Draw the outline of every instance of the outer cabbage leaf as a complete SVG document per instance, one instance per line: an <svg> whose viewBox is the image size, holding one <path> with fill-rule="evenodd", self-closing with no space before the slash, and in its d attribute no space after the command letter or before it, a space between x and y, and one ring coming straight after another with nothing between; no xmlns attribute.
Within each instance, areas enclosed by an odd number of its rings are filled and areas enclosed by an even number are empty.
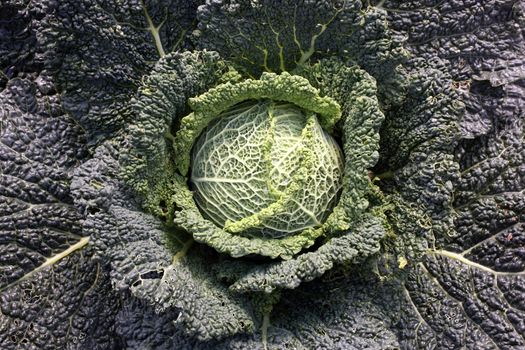
<svg viewBox="0 0 525 350"><path fill-rule="evenodd" d="M250 335L241 335L220 340L201 342L187 336L169 321L169 317L163 317L153 313L145 305L135 302L125 306L119 319L119 330L124 332L127 346L131 349L141 349L145 346L153 346L157 349L217 349L221 350L266 349L310 349L314 346L319 349L399 349L396 333L390 329L396 324L402 303L401 294L394 293L401 287L396 283L384 283L372 278L351 277L345 276L339 269L319 279L304 285L299 289L284 292L280 303L275 305L263 332Z"/></svg>
<svg viewBox="0 0 525 350"><path fill-rule="evenodd" d="M419 234L424 236L427 244L405 244L403 257L414 257L427 250L421 262L410 261L404 292L407 304L399 325L402 348L429 348L512 349L524 347L523 305L517 301L523 299L524 281L522 230L523 193L523 136L522 109L524 98L522 76L523 32L515 29L523 20L523 13L517 1L457 2L446 1L433 4L385 1L380 5L388 11L393 28L407 34L407 46L414 55L430 59L442 78L433 80L433 84L453 87L429 96L436 106L455 106L460 114L448 122L438 124L449 128L424 128L428 131L438 131L430 142L417 142L417 138L404 138L406 153L394 149L390 163L395 171L395 188L404 198L418 198L430 211ZM387 115L388 128L384 130L385 140L398 138L404 132L391 126L397 123ZM405 232L402 225L398 225L397 232ZM412 248L420 246L416 254Z"/></svg>
<svg viewBox="0 0 525 350"><path fill-rule="evenodd" d="M158 63L151 75L146 78L137 98L133 100L134 120L129 126L128 135L126 141L126 151L122 157L123 175L132 188L145 197L144 204L149 211L158 215L164 215L173 214L173 180L175 168L172 151L174 140L172 129L179 128L180 118L188 112L187 99L203 92L217 83L227 69L215 53L205 52L192 53L188 52L180 54L173 54L166 57Z"/></svg>
<svg viewBox="0 0 525 350"><path fill-rule="evenodd" d="M37 349L76 348L111 349L119 343L115 336L113 322L119 304L110 298L113 294L109 281L105 263L91 259L92 251L85 246L90 242L81 229L81 216L75 208L69 190L70 170L86 155L82 131L72 119L63 114L55 94L47 94L48 88L39 86L38 79L13 78L8 81L5 89L0 95L0 345L1 349Z"/></svg>
<svg viewBox="0 0 525 350"><path fill-rule="evenodd" d="M38 71L38 64L30 58L34 54L36 47L36 33L40 28L39 22L31 14L29 10L25 9L21 2L13 1L1 3L0 24L0 68L2 72L0 75L0 91L3 90L10 79L17 76L21 73Z"/></svg>
<svg viewBox="0 0 525 350"><path fill-rule="evenodd" d="M381 6L388 12L392 29L406 37L408 50L415 56L426 59L437 57L446 62L447 70L454 80L453 84L466 106L466 114L462 119L461 127L464 137L469 138L486 133L490 130L494 113L506 118L512 118L515 106L520 104L521 95L512 84L525 78L523 18L525 9L522 1L510 0L478 1L384 1ZM482 92L489 86L496 87L505 101L503 105L494 104L492 99L487 99Z"/></svg>
<svg viewBox="0 0 525 350"><path fill-rule="evenodd" d="M313 347L319 349L398 349L399 345L395 334L392 330L401 305L398 295L394 292L400 288L396 283L387 283L379 281L369 274L365 278L358 277L358 270L347 270L346 272L336 269L319 280L306 284L302 288L284 292L282 297L283 302L274 308L268 330L268 348L284 349L288 348L309 349Z"/></svg>
<svg viewBox="0 0 525 350"><path fill-rule="evenodd" d="M523 174L524 170L523 125L514 121L509 125L505 119L497 122L500 128L473 141L461 141L457 155L461 172L454 193L453 209L455 214L454 229L446 236L434 235L434 245L425 259L414 267L406 282L407 297L415 313L405 325L405 330L415 326L413 333L407 333L406 347L423 348L429 342L452 348L461 347L495 349L513 349L525 346L525 309L521 302L525 288L525 266L523 258L523 210L525 206Z"/></svg>
<svg viewBox="0 0 525 350"><path fill-rule="evenodd" d="M55 73L64 108L81 123L88 133L88 141L93 144L117 131L128 123L134 114L130 109L130 101L141 85L141 78L151 70L158 59L171 52L190 47L187 37L195 20L196 9L200 2L196 0L172 1L154 1L130 0L124 1L84 0L80 1L45 2L41 5L49 15L44 18L46 29L38 34L48 49L43 59L51 72Z"/></svg>
<svg viewBox="0 0 525 350"><path fill-rule="evenodd" d="M157 313L149 303L135 299L128 299L118 316L116 322L117 331L123 340L123 346L129 350L141 350L145 349L168 350L179 349L183 350L188 349L213 349L215 344L208 342L202 342L184 333L182 325L177 325L172 322L177 318L179 313L175 310L171 310L161 314Z"/></svg>
<svg viewBox="0 0 525 350"><path fill-rule="evenodd" d="M406 53L402 45L402 40L398 38L389 30L386 12L364 1L346 0L341 1L331 0L312 1L308 0L294 1L276 1L230 0L210 1L198 8L198 24L193 39L198 48L214 50L233 62L239 70L258 77L262 71L277 72L291 71L306 63L314 63L320 59L335 56L352 65L356 64L377 79L381 103L388 104L399 99L402 94L403 83L398 74L398 65L404 60Z"/></svg>
<svg viewBox="0 0 525 350"><path fill-rule="evenodd" d="M395 252L390 257L389 246L384 255L385 260L392 257L395 261L390 263L389 269L396 269L398 259L415 262L433 245L437 237L453 235L454 227L453 221L454 213L451 205L455 183L459 177L459 167L455 161L452 153L459 139L459 124L458 120L464 111L464 107L451 85L451 78L439 69L441 61L432 61L432 69L427 62L416 59L410 63L412 67L407 76L407 95L403 104L385 115L386 119L381 132L381 150L380 161L375 169L379 185L391 202L393 209L389 211L390 222L398 236L391 247Z"/></svg>
<svg viewBox="0 0 525 350"><path fill-rule="evenodd" d="M382 219L371 216L363 219L361 225L356 225L355 229L343 236L330 239L315 251L302 254L291 260L253 267L249 272L237 280L229 289L239 292L253 291L269 293L282 289L294 289L304 282L310 281L321 276L336 265L347 264L358 264L370 256L379 252L380 248L379 242L387 234ZM225 266L217 267L217 273L226 277L229 271Z"/></svg>
<svg viewBox="0 0 525 350"><path fill-rule="evenodd" d="M291 71L297 66L324 57L335 55L353 60L362 67L366 69L374 67L374 63L384 63L373 68L378 72L388 73L389 68L393 69L403 56L402 49L391 37L384 22L384 13L359 1L274 1L224 0L222 1L209 1L198 9L198 28L194 34L197 44L203 48L217 50L223 57L230 58L240 66L252 72L269 71Z"/></svg>

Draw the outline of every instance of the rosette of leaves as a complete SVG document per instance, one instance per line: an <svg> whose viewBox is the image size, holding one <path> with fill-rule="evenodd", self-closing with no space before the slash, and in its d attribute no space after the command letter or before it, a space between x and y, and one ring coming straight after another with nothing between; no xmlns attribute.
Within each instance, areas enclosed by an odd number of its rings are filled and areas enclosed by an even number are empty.
<svg viewBox="0 0 525 350"><path fill-rule="evenodd" d="M145 209L163 220L166 263L157 262L163 274L161 279L143 280L132 289L137 296L180 309L188 332L204 339L215 338L246 331L260 322L278 299L278 291L295 287L304 282L319 277L336 265L356 263L379 251L381 238L385 236L388 226L380 212L369 208L369 200L377 192L369 177L368 169L374 165L378 156L379 128L384 117L379 109L374 78L356 66L346 66L335 60L325 60L313 65L305 65L296 73L263 73L260 79L244 78L234 70L225 66L215 53L196 52L165 56L146 80L135 103L139 119L122 141L128 148L122 157L123 167L121 173ZM259 198L261 209L235 221L215 218L206 211L207 200L218 192L225 198L215 197L216 203L235 206L237 202L225 203L239 194L226 194L223 187L204 194L198 189L193 192L191 186L204 177L200 172L220 163L222 158L244 161L235 151L248 146L246 137L261 138L255 149L245 153L248 171L261 172L269 178L257 179L246 188L252 189L258 184L269 202ZM294 151L295 161L283 176L272 167L278 159ZM330 84L331 95L324 95L307 80L319 75L324 77L315 84ZM199 289L188 291L188 284L193 281L207 285L197 302L188 294L201 293ZM194 271L195 266L205 266L212 262L212 272ZM305 224L300 216L303 210L307 210L306 218L311 219L313 213L319 217ZM342 141L342 151L328 131ZM228 176L244 176L236 168ZM288 220L285 230L274 224ZM231 133L224 139L216 139L226 130ZM275 179L285 182L287 186L271 184ZM207 158L208 152L219 155L216 160ZM217 212L230 210L235 215L234 209L222 206ZM284 143L286 137L296 144L292 147ZM161 284L151 291L152 280ZM154 135L144 137L144 133L154 131ZM159 302L159 288L164 290ZM206 150L206 142L214 147ZM233 152L219 154L229 148ZM279 194L272 198L272 190ZM308 205L319 205L309 210ZM298 223L289 223L298 217ZM234 149L228 142L238 145ZM251 260L258 256L260 261Z"/></svg>

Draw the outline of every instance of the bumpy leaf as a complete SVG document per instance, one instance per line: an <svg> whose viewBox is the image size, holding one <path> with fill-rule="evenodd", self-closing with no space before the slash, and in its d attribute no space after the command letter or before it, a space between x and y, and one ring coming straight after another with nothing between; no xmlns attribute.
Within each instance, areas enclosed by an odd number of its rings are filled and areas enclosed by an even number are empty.
<svg viewBox="0 0 525 350"><path fill-rule="evenodd" d="M447 70L452 77L454 86L462 96L462 101L467 106L466 114L462 119L462 134L469 139L488 132L495 112L502 118L512 118L515 106L520 104L522 96L512 83L525 79L525 64L523 58L525 53L524 40L525 35L523 27L525 9L522 1L514 0L490 0L488 1L448 1L436 2L414 1L381 1L381 7L388 12L392 29L407 37L407 48L414 56L426 59L437 57L446 62ZM495 86L506 103L497 105L484 96L484 86Z"/></svg>
<svg viewBox="0 0 525 350"><path fill-rule="evenodd" d="M178 328L171 325L163 316L155 315L145 306L136 302L126 305L119 320L119 329L125 333L129 348L134 349L154 345L159 349L171 349L175 347L183 349L197 349L201 350L214 349L224 350L265 349L311 349L313 344L318 349L381 349L394 350L400 347L393 329L397 321L395 316L399 313L402 301L395 292L399 290L399 285L395 283L382 283L372 278L346 277L338 271L313 282L305 284L301 289L283 293L282 301L274 307L272 314L266 320L262 333L230 337L223 340L202 342L187 337Z"/></svg>
<svg viewBox="0 0 525 350"><path fill-rule="evenodd" d="M112 134L128 123L133 116L130 106L130 101L141 84L141 78L150 71L158 59L168 54L189 46L185 36L191 31L199 1L144 1L140 0L122 1L84 1L50 2L46 11L51 14L46 18L48 30L40 34L45 45L50 48L46 61L56 73L59 88L62 92L62 102L66 110L77 119L87 129L90 143L95 143L100 139Z"/></svg>
<svg viewBox="0 0 525 350"><path fill-rule="evenodd" d="M388 8L394 28L408 32L408 46L415 55L425 57L441 57L439 69L451 78L450 84L455 90L455 94L445 93L464 104L463 118L457 118L459 128L453 149L422 144L417 146L416 150L432 149L441 150L442 156L434 159L431 172L439 171L431 177L442 180L430 182L411 170L412 183L416 184L420 176L420 187L428 187L423 198L432 198L433 217L427 230L428 252L425 258L412 268L405 283L405 296L408 304L400 325L403 330L400 339L404 348L458 348L511 349L524 347L523 306L517 301L523 293L524 269L521 253L521 218L523 210L522 181L523 163L523 127L520 107L525 97L519 80L523 37L522 31L510 30L522 22L519 1L488 1L483 3L443 2L430 7L418 2L405 3L383 2L383 7ZM435 214L440 202L444 216ZM421 163L403 168L422 168ZM435 96L443 102L443 94ZM456 157L443 158L447 153ZM432 186L421 186L426 182Z"/></svg>
<svg viewBox="0 0 525 350"><path fill-rule="evenodd" d="M347 264L355 264L380 251L379 241L386 235L384 224L379 218L370 217L363 220L363 223L350 233L330 240L314 252L305 253L292 260L255 267L233 284L230 289L240 292L255 291L269 293L281 289L294 289L304 282L310 281L321 276L336 265Z"/></svg>
<svg viewBox="0 0 525 350"><path fill-rule="evenodd" d="M380 63L385 63L391 60L392 65L386 64L392 69L403 55L401 50L391 39L384 21L385 13L358 1L272 1L228 0L224 1L209 1L198 10L198 29L195 33L197 44L204 48L216 50L223 56L234 60L239 66L252 72L269 71L291 71L298 65L302 65L310 60L333 55L337 55L345 59L352 59L365 69L369 68L389 74L389 69Z"/></svg>
<svg viewBox="0 0 525 350"><path fill-rule="evenodd" d="M77 203L89 214L84 224L83 230L91 235L97 254L111 261L111 278L116 289L123 293L131 292L133 296L147 302L156 313L181 312L170 321L183 325L183 333L205 340L213 339L247 331L252 328L252 318L250 309L242 297L234 297L211 275L207 266L210 262L192 247L193 241L189 235L174 231L163 224L162 220L141 212L139 203L133 198L132 191L119 176L118 151L119 144L108 143L100 145L94 159L87 162L78 169L72 186L77 197Z"/></svg>
<svg viewBox="0 0 525 350"><path fill-rule="evenodd" d="M126 150L122 156L123 175L131 186L145 197L145 205L151 212L162 215L173 210L165 207L172 204L172 183L175 172L172 150L174 141L171 131L179 127L180 119L188 112L187 99L202 93L217 83L226 69L215 53L205 52L185 53L168 55L158 63L151 75L146 78L144 86L140 90L137 98L133 100L133 110L136 117L127 130Z"/></svg>
<svg viewBox="0 0 525 350"><path fill-rule="evenodd" d="M454 236L439 239L429 257L416 267L406 283L408 296L419 314L414 322L422 326L417 327L409 344L420 347L428 341L423 334L429 332L433 334L432 342L450 344L449 347L459 347L471 344L480 344L479 347L490 349L511 349L525 347L525 309L520 301L525 290L525 275L523 215L525 207L524 182L525 167L523 141L523 126L512 124L499 126L503 129L477 139L473 149L471 140L461 145L459 156L461 175L455 195L454 209L457 213Z"/></svg>
<svg viewBox="0 0 525 350"><path fill-rule="evenodd" d="M1 4L0 23L0 68L2 72L0 74L0 91L4 89L9 80L22 72L33 72L35 69L34 62L29 58L35 52L36 34L39 22L35 20L29 11L24 9L23 3L13 2L6 2Z"/></svg>
<svg viewBox="0 0 525 350"><path fill-rule="evenodd" d="M92 251L86 247L89 241L81 229L81 216L74 207L69 191L70 171L85 154L84 141L80 128L68 117L62 114L56 94L46 95L47 89L28 79L15 78L8 81L6 89L0 94L0 307L0 347L4 349L53 349L65 347L78 348L109 349L117 344L112 323L119 304L106 298L112 294L105 263L91 259Z"/></svg>

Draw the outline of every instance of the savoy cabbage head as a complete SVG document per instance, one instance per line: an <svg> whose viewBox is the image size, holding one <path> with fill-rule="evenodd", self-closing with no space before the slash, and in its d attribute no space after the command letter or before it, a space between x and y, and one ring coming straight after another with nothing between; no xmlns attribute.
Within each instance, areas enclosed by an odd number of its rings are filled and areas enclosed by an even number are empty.
<svg viewBox="0 0 525 350"><path fill-rule="evenodd" d="M194 196L197 204L216 224L232 232L251 230L253 236L260 235L264 237L281 238L310 227L320 226L335 204L341 186L343 164L341 151L335 140L322 129L315 114L307 115L293 104L264 100L259 102L248 102L235 106L218 116L216 122L208 127L196 143L192 152L192 170L190 180L195 190Z"/></svg>
<svg viewBox="0 0 525 350"><path fill-rule="evenodd" d="M455 1L407 1L135 0L7 0L0 4L0 332L0 349L525 349L525 152L523 119L525 107L525 6L521 0Z"/></svg>

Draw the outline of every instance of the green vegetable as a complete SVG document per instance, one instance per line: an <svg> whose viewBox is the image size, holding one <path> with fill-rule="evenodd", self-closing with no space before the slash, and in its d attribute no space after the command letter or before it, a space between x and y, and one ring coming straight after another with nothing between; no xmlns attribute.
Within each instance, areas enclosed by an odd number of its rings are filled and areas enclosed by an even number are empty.
<svg viewBox="0 0 525 350"><path fill-rule="evenodd" d="M525 349L524 217L525 191L523 2L518 0L368 1L340 0L90 0L32 1L4 0L0 5L0 349L8 349L423 349ZM235 183L201 181L212 179L234 179Z"/></svg>
<svg viewBox="0 0 525 350"><path fill-rule="evenodd" d="M195 189L195 201L202 211L218 225L233 233L243 233L250 230L254 236L259 235L274 238L281 238L310 227L319 227L331 211L336 202L341 183L343 167L342 154L335 140L322 130L315 115L310 113L307 117L297 106L266 100L237 105L220 114L215 123L209 125L194 145L190 180Z"/></svg>
<svg viewBox="0 0 525 350"><path fill-rule="evenodd" d="M179 177L175 204L183 210L175 214L175 223L193 233L197 240L236 257L249 254L256 254L289 259L303 248L310 246L326 229L323 225L336 203L342 186L343 164L342 154L335 140L322 129L317 117L326 128L332 129L341 115L338 103L327 97L321 97L305 78L285 73L281 75L263 74L260 80L246 80L241 83L219 85L205 94L190 100L194 112L181 120L181 127L174 139L174 151L179 171L186 176L192 146L193 152L190 181L195 189L193 198ZM186 220L188 211L199 217L195 203L204 214L199 227L208 226L207 234L194 229ZM214 226L206 220L214 221Z"/></svg>

